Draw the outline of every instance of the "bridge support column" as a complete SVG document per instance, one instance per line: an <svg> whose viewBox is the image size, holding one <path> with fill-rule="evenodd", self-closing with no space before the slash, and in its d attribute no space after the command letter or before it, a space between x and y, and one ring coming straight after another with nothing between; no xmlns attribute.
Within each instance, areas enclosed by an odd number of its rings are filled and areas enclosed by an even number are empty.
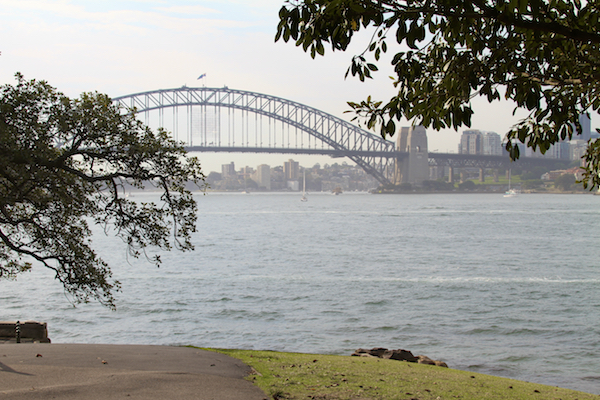
<svg viewBox="0 0 600 400"><path fill-rule="evenodd" d="M436 166L431 166L430 169L430 180L437 180L445 177L444 172L444 167Z"/></svg>
<svg viewBox="0 0 600 400"><path fill-rule="evenodd" d="M453 173L454 175L454 170L452 166L449 166L448 169L448 182L450 183L454 183L454 178Z"/></svg>
<svg viewBox="0 0 600 400"><path fill-rule="evenodd" d="M499 182L498 169L494 169L493 172L493 179L495 183L498 183Z"/></svg>
<svg viewBox="0 0 600 400"><path fill-rule="evenodd" d="M396 185L403 183L407 183L421 185L424 180L429 180L430 175L428 158L427 137L425 128L421 126L416 126L412 127L402 127L397 140L396 150L409 153L407 157L401 161L397 160L396 165Z"/></svg>
<svg viewBox="0 0 600 400"><path fill-rule="evenodd" d="M484 168L480 168L479 171L479 181L483 183L484 181L485 183L485 170Z"/></svg>
<svg viewBox="0 0 600 400"><path fill-rule="evenodd" d="M408 166L404 159L395 158L395 165L394 178L393 182L395 185L399 185L403 183L403 179L406 179L406 171L408 170Z"/></svg>

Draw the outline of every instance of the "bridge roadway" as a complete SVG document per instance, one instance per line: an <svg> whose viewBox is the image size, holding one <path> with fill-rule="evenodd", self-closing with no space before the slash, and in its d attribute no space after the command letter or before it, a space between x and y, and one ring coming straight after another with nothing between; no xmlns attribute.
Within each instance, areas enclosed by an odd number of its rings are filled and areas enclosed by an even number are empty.
<svg viewBox="0 0 600 400"><path fill-rule="evenodd" d="M484 168L488 169L516 167L527 168L542 166L550 168L563 168L570 164L568 160L545 158L522 157L515 161L511 161L508 155L497 156L428 152L429 166L460 168ZM348 150L333 149L299 148L241 147L223 146L185 146L187 152L217 152L240 153L298 154L315 155L328 155L336 158L345 157L372 157L391 158L399 160L409 157L409 152L384 151Z"/></svg>
<svg viewBox="0 0 600 400"><path fill-rule="evenodd" d="M241 153L259 153L282 154L295 154L318 155L329 155L333 157L350 157L354 156L363 157L371 157L394 158L401 159L408 157L409 153L385 151L376 151L337 149L293 148L245 147L217 146L185 146L187 152L218 152Z"/></svg>

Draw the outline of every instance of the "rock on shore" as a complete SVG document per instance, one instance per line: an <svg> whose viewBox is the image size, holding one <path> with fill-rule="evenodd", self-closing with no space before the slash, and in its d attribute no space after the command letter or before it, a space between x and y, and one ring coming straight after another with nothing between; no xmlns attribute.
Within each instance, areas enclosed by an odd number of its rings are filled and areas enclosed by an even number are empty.
<svg viewBox="0 0 600 400"><path fill-rule="evenodd" d="M378 348L366 349L358 348L351 356L369 357L396 360L430 365L434 365L448 368L448 365L444 361L435 360L423 355L414 356L410 351L402 349L392 350L388 350L387 348Z"/></svg>

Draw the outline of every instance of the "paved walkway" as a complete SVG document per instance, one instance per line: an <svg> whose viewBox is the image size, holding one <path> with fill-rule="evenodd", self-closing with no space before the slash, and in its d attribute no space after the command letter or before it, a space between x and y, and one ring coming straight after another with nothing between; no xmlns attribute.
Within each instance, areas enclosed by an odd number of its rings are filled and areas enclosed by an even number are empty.
<svg viewBox="0 0 600 400"><path fill-rule="evenodd" d="M150 400L158 399L233 400L267 400L267 395L244 378L250 373L250 368L238 360L218 353L185 347L129 345L61 344L44 344L22 343L0 345L0 399L23 400L44 399L68 400L72 399L101 400L107 399Z"/></svg>

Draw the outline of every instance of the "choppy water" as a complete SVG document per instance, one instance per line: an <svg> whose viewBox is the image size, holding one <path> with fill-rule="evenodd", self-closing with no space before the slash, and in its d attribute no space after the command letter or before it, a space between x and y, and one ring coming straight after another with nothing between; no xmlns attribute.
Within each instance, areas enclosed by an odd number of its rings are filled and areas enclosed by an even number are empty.
<svg viewBox="0 0 600 400"><path fill-rule="evenodd" d="M346 193L340 196L312 194L306 204L295 194L212 194L198 197L200 211L195 253L164 253L164 265L158 270L142 260L127 260L124 247L117 239L97 235L95 245L123 284L116 313L94 304L72 307L58 285L49 280L46 271L34 271L14 282L0 282L0 319L47 320L53 342L161 344L189 344L212 347L267 349L303 352L349 354L358 347L403 348L447 362L451 367L564 387L600 394L600 197L588 195L524 195L509 199L497 194L447 195L371 195Z"/></svg>

